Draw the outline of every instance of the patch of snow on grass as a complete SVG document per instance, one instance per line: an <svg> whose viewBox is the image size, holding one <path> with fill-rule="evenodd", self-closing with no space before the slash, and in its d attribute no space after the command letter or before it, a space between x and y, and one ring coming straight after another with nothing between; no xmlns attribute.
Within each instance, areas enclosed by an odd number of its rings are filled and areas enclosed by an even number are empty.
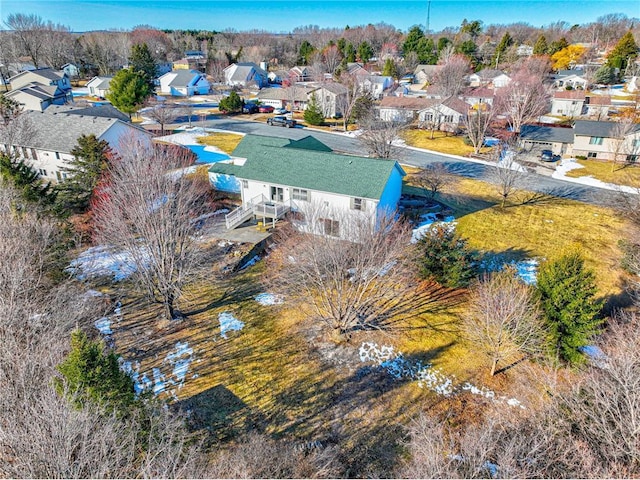
<svg viewBox="0 0 640 480"><path fill-rule="evenodd" d="M96 246L88 249L71 262L66 271L75 276L77 279L82 280L104 276L110 276L117 282L125 279L136 271L136 267L133 255L129 252L124 251L114 252L109 246ZM136 254L148 257L148 254L141 248Z"/></svg>
<svg viewBox="0 0 640 480"><path fill-rule="evenodd" d="M436 224L446 225L450 229L454 229L457 222L456 221L454 216L448 216L443 220L439 220L435 213L429 213L421 215L421 222L413 229L411 243L416 243L426 235L432 228Z"/></svg>
<svg viewBox="0 0 640 480"><path fill-rule="evenodd" d="M270 293L265 293L258 294L254 297L255 301L261 305L266 306L282 304L284 300L282 296Z"/></svg>
<svg viewBox="0 0 640 480"><path fill-rule="evenodd" d="M157 395L165 390L165 378L159 368L153 368L152 371L154 380L153 393Z"/></svg>
<svg viewBox="0 0 640 480"><path fill-rule="evenodd" d="M172 373L174 378L170 382L177 385L178 389L182 388L186 375L188 372L189 366L192 360L193 353L193 349L188 347L188 342L177 342L175 346L175 352L172 352L167 355L165 361L166 361L175 366Z"/></svg>
<svg viewBox="0 0 640 480"><path fill-rule="evenodd" d="M536 284L537 280L537 275L539 264L538 259L527 259L514 264L520 278L527 284L532 285Z"/></svg>
<svg viewBox="0 0 640 480"><path fill-rule="evenodd" d="M598 347L594 345L588 345L586 346L578 348L582 353L589 357L590 361L592 361L594 365L600 368L607 368L607 357L605 353Z"/></svg>
<svg viewBox="0 0 640 480"><path fill-rule="evenodd" d="M569 171L579 169L584 167L577 162L573 157L568 159L564 159L556 166L556 170L552 173L552 178L558 179L570 182L582 184L610 190L622 191L622 192L634 194L639 194L638 189L632 187L606 183L591 176L584 176L576 178L565 176Z"/></svg>
<svg viewBox="0 0 640 480"><path fill-rule="evenodd" d="M405 358L401 352L396 352L393 346L381 345L371 342L363 342L358 350L360 361L364 363L369 362L374 363L392 377L399 380L403 379L416 381L419 387L432 391L443 396L454 395L462 391L468 391L473 394L482 396L492 401L504 403L510 406L524 408L519 400L496 395L493 391L483 387L479 388L468 382L461 385L454 385L455 376L448 376L438 369L429 364L424 365L419 361L411 362Z"/></svg>
<svg viewBox="0 0 640 480"><path fill-rule="evenodd" d="M227 332L232 331L240 331L244 327L244 323L236 318L231 312L223 312L218 315L218 319L220 324L220 334L222 338L227 339Z"/></svg>
<svg viewBox="0 0 640 480"><path fill-rule="evenodd" d="M107 317L102 317L94 322L95 327L99 330L101 334L106 335L110 335L114 332L111 329L111 320Z"/></svg>
<svg viewBox="0 0 640 480"><path fill-rule="evenodd" d="M253 257L245 263L240 267L240 270L242 270L251 266L255 265L260 259L259 255L256 255Z"/></svg>

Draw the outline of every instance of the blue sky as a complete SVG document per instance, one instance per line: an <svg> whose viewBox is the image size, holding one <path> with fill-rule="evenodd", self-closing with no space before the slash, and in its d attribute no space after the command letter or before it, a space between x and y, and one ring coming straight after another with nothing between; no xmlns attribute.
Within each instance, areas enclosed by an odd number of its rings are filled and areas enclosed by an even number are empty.
<svg viewBox="0 0 640 480"><path fill-rule="evenodd" d="M260 29L277 32L287 32L299 26L316 25L323 27L339 27L385 22L405 31L412 25L426 23L428 0L250 0L224 0L220 1L196 0L0 0L0 16L4 21L10 13L35 13L44 19L69 26L74 31L105 29L130 29L136 25L145 24L159 28L224 30L229 29L241 30ZM573 24L593 22L597 17L611 13L623 13L630 17L640 17L640 0L534 0L530 1L512 0L431 0L430 28L437 31L449 26L458 27L463 19L482 20L484 24L526 22L538 27L562 20Z"/></svg>

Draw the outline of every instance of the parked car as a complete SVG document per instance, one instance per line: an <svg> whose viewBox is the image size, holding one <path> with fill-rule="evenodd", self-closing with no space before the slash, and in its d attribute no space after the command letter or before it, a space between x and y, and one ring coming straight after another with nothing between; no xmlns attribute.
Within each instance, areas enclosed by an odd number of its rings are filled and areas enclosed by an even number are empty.
<svg viewBox="0 0 640 480"><path fill-rule="evenodd" d="M273 110L273 114L274 113L278 115L285 115L289 113L286 108L277 108Z"/></svg>
<svg viewBox="0 0 640 480"><path fill-rule="evenodd" d="M296 121L292 119L289 119L284 116L275 116L267 119L267 124L274 126L281 126L289 128L295 127L296 125Z"/></svg>
<svg viewBox="0 0 640 480"><path fill-rule="evenodd" d="M248 103L243 106L243 113L247 113L250 114L257 113L259 110L259 106L256 104L252 103Z"/></svg>
<svg viewBox="0 0 640 480"><path fill-rule="evenodd" d="M550 150L542 150L540 156L541 161L547 162L551 162L555 160L554 153Z"/></svg>
<svg viewBox="0 0 640 480"><path fill-rule="evenodd" d="M259 112L262 113L270 113L274 112L274 107L269 105L260 105L259 108Z"/></svg>

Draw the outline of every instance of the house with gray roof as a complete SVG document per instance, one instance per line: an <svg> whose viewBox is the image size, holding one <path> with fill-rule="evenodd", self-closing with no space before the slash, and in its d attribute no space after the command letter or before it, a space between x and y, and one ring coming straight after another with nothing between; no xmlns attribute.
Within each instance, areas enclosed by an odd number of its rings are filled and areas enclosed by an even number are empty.
<svg viewBox="0 0 640 480"><path fill-rule="evenodd" d="M173 70L163 75L158 79L160 86L160 93L173 96L183 96L204 95L209 93L210 89L210 84L206 78L206 75L196 70Z"/></svg>
<svg viewBox="0 0 640 480"><path fill-rule="evenodd" d="M57 71L50 68L42 68L40 69L20 72L16 75L12 76L9 80L12 90L18 89L32 84L36 84L46 86L56 86L67 95L70 97L72 88L70 81L65 72L61 71Z"/></svg>
<svg viewBox="0 0 640 480"><path fill-rule="evenodd" d="M622 161L627 162L637 162L640 158L640 124L620 122L579 120L574 123L574 138L572 155L577 156L582 156L593 159Z"/></svg>
<svg viewBox="0 0 640 480"><path fill-rule="evenodd" d="M268 76L266 71L256 64L251 62L242 62L240 63L235 63L230 65L223 70L226 85L235 86L246 87L253 84L262 89L268 85Z"/></svg>
<svg viewBox="0 0 640 480"><path fill-rule="evenodd" d="M87 81L86 87L90 95L94 95L100 97L106 98L107 94L109 93L109 89L110 83L113 77L109 76L94 76L88 83Z"/></svg>
<svg viewBox="0 0 640 480"><path fill-rule="evenodd" d="M460 130L471 107L464 101L456 97L450 97L444 100L435 102L431 105L419 111L418 114L419 126L423 128L427 128L431 130L438 130L452 133L456 133Z"/></svg>
<svg viewBox="0 0 640 480"><path fill-rule="evenodd" d="M247 134L232 153L232 159L227 163L220 162L210 166L209 175L214 188L232 190L227 186L234 185L241 195L242 205L226 216L227 228L234 228L254 218L273 224L290 212L295 212L294 225L303 231L348 239L347 220L351 214L374 221L382 215L390 215L396 211L402 188L402 179L405 173L397 161L336 154L312 136L297 141Z"/></svg>
<svg viewBox="0 0 640 480"><path fill-rule="evenodd" d="M130 116L122 112L109 103L100 105L90 103L74 102L74 104L56 105L51 105L44 113L51 114L64 113L74 115L93 117L98 117L116 119L127 123L131 123Z"/></svg>
<svg viewBox="0 0 640 480"><path fill-rule="evenodd" d="M523 125L521 129L519 140L521 147L528 151L547 149L552 151L554 155L563 155L572 150L574 139L574 132L573 128L532 125Z"/></svg>
<svg viewBox="0 0 640 480"><path fill-rule="evenodd" d="M56 85L46 85L31 83L5 93L6 97L16 101L23 106L24 110L29 110L42 112L52 105L61 105L68 101L67 94Z"/></svg>
<svg viewBox="0 0 640 480"><path fill-rule="evenodd" d="M24 121L29 124L33 130L33 134L23 138L17 139L0 130L0 149L16 154L29 164L45 179L60 182L66 178L66 174L63 170L73 158L71 152L77 144L78 139L83 135L95 135L98 140L106 140L113 150L117 151L121 140L130 135L140 136L150 140L151 135L143 129L117 119L97 116L81 115L66 113L50 113L30 111L23 114Z"/></svg>

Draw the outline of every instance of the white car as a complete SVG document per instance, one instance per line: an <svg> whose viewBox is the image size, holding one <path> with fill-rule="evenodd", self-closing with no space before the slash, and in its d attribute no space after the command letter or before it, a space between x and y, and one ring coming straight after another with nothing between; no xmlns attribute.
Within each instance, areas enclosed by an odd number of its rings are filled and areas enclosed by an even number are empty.
<svg viewBox="0 0 640 480"><path fill-rule="evenodd" d="M276 114L281 115L287 114L291 113L286 110L288 109L282 108L278 108L274 109L273 113Z"/></svg>

